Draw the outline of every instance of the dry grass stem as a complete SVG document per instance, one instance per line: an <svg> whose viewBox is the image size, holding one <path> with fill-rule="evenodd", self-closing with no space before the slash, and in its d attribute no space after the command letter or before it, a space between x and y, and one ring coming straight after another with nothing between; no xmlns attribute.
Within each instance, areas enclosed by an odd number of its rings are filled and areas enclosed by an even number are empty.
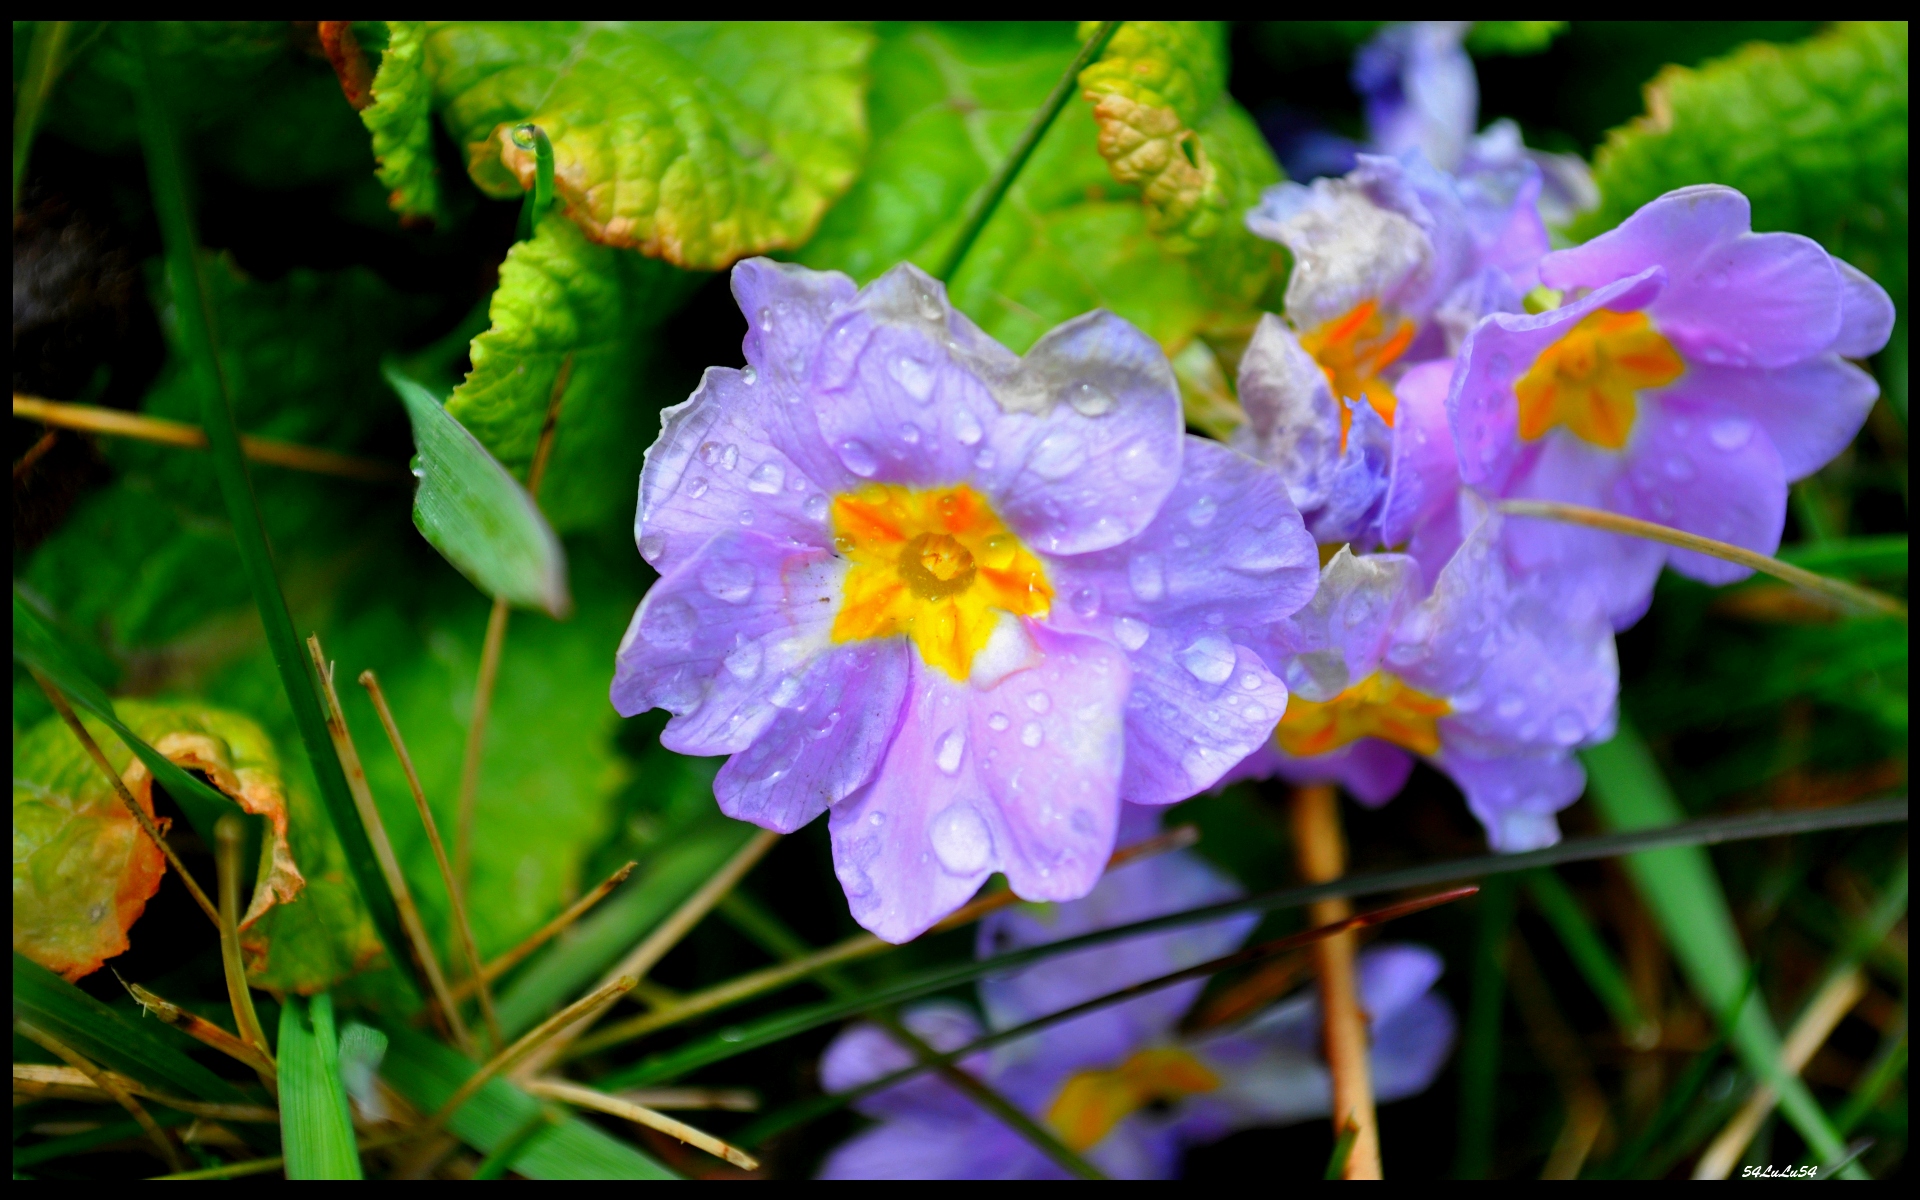
<svg viewBox="0 0 1920 1200"><path fill-rule="evenodd" d="M536 1079L525 1083L526 1090L538 1096L620 1117L666 1134L748 1171L758 1170L760 1164L757 1159L724 1141L692 1126L628 1099L562 1080Z"/></svg>
<svg viewBox="0 0 1920 1200"><path fill-rule="evenodd" d="M170 1002L137 984L128 984L128 991L145 1012L179 1029L196 1040L244 1064L257 1072L263 1072L270 1076L276 1073L275 1062L255 1045L227 1031L216 1024Z"/></svg>
<svg viewBox="0 0 1920 1200"><path fill-rule="evenodd" d="M1785 1038L1780 1054L1781 1069L1794 1076L1800 1073L1843 1018L1867 992L1866 976L1858 967L1831 978L1809 1002ZM1726 1179L1737 1165L1765 1119L1778 1102L1778 1094L1771 1085L1762 1083L1700 1157L1692 1174L1695 1179Z"/></svg>
<svg viewBox="0 0 1920 1200"><path fill-rule="evenodd" d="M1796 587L1841 601L1852 608L1894 616L1904 621L1908 618L1907 606L1895 598L1873 590L1822 575L1734 545L1605 510L1558 502L1529 500L1503 500L1496 505L1501 512L1511 516L1551 519L1638 537L1720 558L1778 578Z"/></svg>
<svg viewBox="0 0 1920 1200"><path fill-rule="evenodd" d="M453 869L415 768L375 673L365 669L357 679L369 694L406 777L449 895L451 915L467 961L469 977L478 996L482 1015L495 1048L502 1046L505 1042L475 943L462 889L457 884ZM450 993L450 1002L457 1004L460 998Z"/></svg>
<svg viewBox="0 0 1920 1200"><path fill-rule="evenodd" d="M162 852L196 902L218 929L221 925L220 913L165 840L155 821L136 800L58 688L36 668L30 668L32 675L53 706L95 763L108 778L118 796L149 838Z"/></svg>
<svg viewBox="0 0 1920 1200"><path fill-rule="evenodd" d="M1510 940L1506 960L1508 981L1539 1060L1552 1071L1566 1108L1566 1116L1540 1176L1549 1180L1576 1179L1606 1129L1608 1111L1605 1096L1596 1081L1582 1041L1560 1011L1548 984L1522 938L1516 935Z"/></svg>
<svg viewBox="0 0 1920 1200"><path fill-rule="evenodd" d="M1337 1135L1351 1128L1355 1137L1342 1174L1345 1179L1381 1179L1381 1158L1368 1052L1367 1019L1361 1007L1354 967L1358 941L1351 932L1324 937L1313 948L1323 1009L1325 1052L1333 1082L1332 1123ZM1300 870L1305 883L1329 882L1345 874L1346 845L1340 822L1337 793L1330 784L1296 788L1291 822ZM1331 925L1351 917L1351 903L1343 898L1316 902L1310 907L1310 918L1316 926Z"/></svg>
<svg viewBox="0 0 1920 1200"><path fill-rule="evenodd" d="M620 1098L641 1106L659 1110L718 1110L744 1112L758 1111L761 1103L759 1095L749 1088L658 1087L633 1089L616 1093Z"/></svg>
<svg viewBox="0 0 1920 1200"><path fill-rule="evenodd" d="M179 1150L172 1139L129 1091L121 1086L114 1077L51 1035L27 1022L16 1018L14 1025L18 1032L65 1062L89 1080L101 1091L117 1103L133 1117L173 1170L183 1170L184 1163Z"/></svg>
<svg viewBox="0 0 1920 1200"><path fill-rule="evenodd" d="M204 431L194 425L90 405L59 402L14 393L13 415L46 425L194 449L207 449L208 441ZM404 466L370 460L323 449L240 434L243 455L253 461L307 472L372 482L398 482L412 478Z"/></svg>
<svg viewBox="0 0 1920 1200"><path fill-rule="evenodd" d="M13 1068L13 1090L15 1095L98 1103L111 1102L115 1098L89 1075L76 1067L45 1064L14 1063ZM101 1069L99 1074L130 1095L211 1120L277 1124L281 1117L276 1109L259 1105L214 1103L195 1101L162 1092L127 1076Z"/></svg>
<svg viewBox="0 0 1920 1200"><path fill-rule="evenodd" d="M264 1064L256 1067L263 1083L271 1090L278 1086L271 1048L253 1003L239 944L238 922L240 910L241 857L246 831L239 817L230 813L219 818L215 826L216 863L220 901L220 942L223 970L230 1003L240 1035L256 1049Z"/></svg>
<svg viewBox="0 0 1920 1200"><path fill-rule="evenodd" d="M443 973L376 806L361 761L348 730L333 680L331 666L325 659L317 634L308 636L309 651L321 682L328 727L355 803L409 939L415 963L442 1018L456 1045L468 1054L474 1053L471 1035L449 993Z"/></svg>
<svg viewBox="0 0 1920 1200"><path fill-rule="evenodd" d="M488 963L481 972L481 977L491 984L551 939L567 929L629 877L638 863L630 860L597 886L540 929L517 945ZM462 981L452 989L455 1000L463 1000L472 993L476 981L470 979Z"/></svg>
<svg viewBox="0 0 1920 1200"><path fill-rule="evenodd" d="M12 466L12 478L17 481L30 472L36 463L55 446L58 440L58 429L48 429Z"/></svg>
<svg viewBox="0 0 1920 1200"><path fill-rule="evenodd" d="M152 1178L156 1180L205 1180L235 1178L272 1173L284 1168L285 1160L281 1155L267 1158L248 1160L191 1171L184 1171ZM362 1154L392 1145L413 1136L411 1131L363 1139L357 1143L357 1148Z"/></svg>

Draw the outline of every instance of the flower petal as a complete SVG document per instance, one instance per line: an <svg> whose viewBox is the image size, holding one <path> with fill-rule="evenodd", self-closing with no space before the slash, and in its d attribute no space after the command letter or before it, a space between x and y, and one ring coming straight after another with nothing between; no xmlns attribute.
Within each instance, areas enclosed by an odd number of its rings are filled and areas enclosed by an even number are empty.
<svg viewBox="0 0 1920 1200"><path fill-rule="evenodd" d="M899 720L907 689L910 649L901 639L882 639L833 647L815 659L797 679L797 695L779 710L751 746L731 757L715 779L714 790L722 811L728 815L784 834L797 830L866 783L880 763Z"/></svg>
<svg viewBox="0 0 1920 1200"><path fill-rule="evenodd" d="M1843 287L1841 329L1829 351L1846 358L1864 358L1877 353L1888 344L1896 316L1893 304L1886 290L1849 263L1835 258L1835 264L1840 273Z"/></svg>
<svg viewBox="0 0 1920 1200"><path fill-rule="evenodd" d="M1164 805L1184 800L1214 785L1226 772L1270 739L1288 701L1287 688L1270 671L1257 653L1201 626L1155 630L1145 645L1129 656L1135 674L1127 705L1127 749L1120 796L1133 804Z"/></svg>
<svg viewBox="0 0 1920 1200"><path fill-rule="evenodd" d="M1780 454L1785 478L1791 482L1809 475L1834 459L1860 431L1880 391L1872 375L1834 355L1825 355L1786 367L1769 369L1695 364L1673 385L1660 393L1660 402L1680 412L1734 413L1754 419L1766 432Z"/></svg>
<svg viewBox="0 0 1920 1200"><path fill-rule="evenodd" d="M1633 448L1628 483L1636 495L1639 516L1770 556L1777 550L1784 525L1787 495L1785 471L1772 438L1756 421L1725 406L1684 407L1666 402L1649 405ZM1676 571L1710 584L1727 584L1750 576L1750 569L1697 552L1669 548L1666 558Z"/></svg>
<svg viewBox="0 0 1920 1200"><path fill-rule="evenodd" d="M892 1120L858 1134L834 1149L818 1171L819 1179L912 1180L1065 1179L1071 1177L1019 1135L975 1106L970 1114L961 1117L930 1119L918 1116Z"/></svg>
<svg viewBox="0 0 1920 1200"><path fill-rule="evenodd" d="M1453 503L1460 486L1459 464L1447 416L1446 401L1454 368L1453 360L1441 360L1413 366L1395 385L1397 401L1388 486L1380 518L1381 541L1388 546L1402 546L1410 540L1416 528L1428 522Z"/></svg>
<svg viewBox="0 0 1920 1200"><path fill-rule="evenodd" d="M884 1029L864 1021L845 1028L824 1051L819 1063L820 1089L830 1094L849 1091L914 1064L918 1058ZM915 1115L961 1120L979 1111L972 1101L936 1073L926 1073L856 1101L854 1107L868 1116L879 1118ZM969 1008L953 1001L936 1001L911 1007L901 1014L901 1023L939 1052L953 1051L979 1038L985 1031ZM978 1077L986 1068L988 1055L982 1051L961 1061L961 1068Z"/></svg>
<svg viewBox="0 0 1920 1200"><path fill-rule="evenodd" d="M1645 613L1666 552L1659 543L1543 518L1513 517L1503 522L1503 537L1509 562L1518 574L1555 579L1571 591L1592 596L1610 616L1616 629L1625 629ZM1507 494L1516 498L1549 500L1639 515L1639 505L1625 479L1627 465L1622 455L1586 443L1565 430L1555 429L1542 439L1528 465L1518 473Z"/></svg>
<svg viewBox="0 0 1920 1200"><path fill-rule="evenodd" d="M1320 584L1311 601L1275 630L1269 646L1290 689L1308 700L1326 702L1378 669L1392 634L1419 599L1421 579L1417 565L1408 556L1392 554L1354 555L1349 547L1341 547L1320 572Z"/></svg>
<svg viewBox="0 0 1920 1200"><path fill-rule="evenodd" d="M1304 511L1320 508L1330 495L1341 452L1340 409L1323 370L1278 316L1263 314L1239 364L1236 393L1248 415L1248 423L1236 436L1236 447L1279 469L1295 506Z"/></svg>
<svg viewBox="0 0 1920 1200"><path fill-rule="evenodd" d="M1583 768L1570 754L1551 752L1506 755L1498 758L1484 759L1444 749L1439 764L1464 792L1470 809L1486 829L1490 846L1498 852L1516 853L1555 845L1561 836L1554 814L1578 800L1586 782Z"/></svg>
<svg viewBox="0 0 1920 1200"><path fill-rule="evenodd" d="M1413 769L1413 757L1402 749L1377 739L1366 738L1321 756L1299 758L1285 754L1269 743L1227 774L1224 782L1278 777L1299 785L1337 783L1362 804L1374 809L1394 798L1404 786Z"/></svg>
<svg viewBox="0 0 1920 1200"><path fill-rule="evenodd" d="M1295 259L1285 295L1285 310L1296 328L1309 329L1347 313L1362 302L1423 293L1431 286L1435 270L1435 249L1426 232L1409 216L1382 205L1350 175L1339 179L1316 179L1310 187L1289 181L1269 187L1244 220L1254 234L1286 246ZM1358 159L1364 168L1370 156Z"/></svg>

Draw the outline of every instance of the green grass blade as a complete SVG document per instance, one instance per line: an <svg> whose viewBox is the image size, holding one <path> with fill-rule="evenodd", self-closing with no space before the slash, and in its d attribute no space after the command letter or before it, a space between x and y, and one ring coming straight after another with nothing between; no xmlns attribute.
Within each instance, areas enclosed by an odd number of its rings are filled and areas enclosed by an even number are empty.
<svg viewBox="0 0 1920 1200"><path fill-rule="evenodd" d="M103 1125L96 1129L55 1138L25 1147L16 1146L11 1157L16 1179L24 1168L65 1157L84 1153L99 1147L122 1141L144 1139L145 1131L137 1121L128 1120ZM194 1119L191 1114L156 1106L148 1111L156 1123L164 1128L181 1126Z"/></svg>
<svg viewBox="0 0 1920 1200"><path fill-rule="evenodd" d="M1712 1012L1736 1001L1751 969L1723 890L1705 849L1692 845L1630 855L1626 864L1695 992ZM1589 792L1607 823L1622 830L1677 824L1684 814L1644 742L1623 719L1615 740L1583 753L1590 780ZM1844 1143L1803 1082L1780 1067L1780 1037L1759 994L1748 997L1733 1028L1731 1044L1747 1069L1776 1088L1783 1113L1823 1162L1835 1162L1847 1153Z"/></svg>
<svg viewBox="0 0 1920 1200"><path fill-rule="evenodd" d="M420 480L414 503L414 523L429 543L484 593L519 606L542 609L558 619L571 613L564 550L530 494L428 390L389 367L387 377L408 411L416 446L415 468Z"/></svg>
<svg viewBox="0 0 1920 1200"><path fill-rule="evenodd" d="M250 1097L151 1031L158 1025L130 1021L71 984L16 952L13 956L13 1002L15 1018L23 1018L93 1061L174 1095L184 1090L206 1101L229 1103L252 1102Z"/></svg>
<svg viewBox="0 0 1920 1200"><path fill-rule="evenodd" d="M139 51L138 119L176 312L202 403L202 421L218 486L234 532L239 554L319 792L364 903L394 962L408 962L408 943L354 803L329 734L307 658L277 580L271 551L243 456L215 340L211 300L199 260L185 168L177 135L157 81L153 27L143 26L135 30Z"/></svg>
<svg viewBox="0 0 1920 1200"><path fill-rule="evenodd" d="M513 1161L513 1169L529 1179L672 1179L678 1176L652 1158L575 1116L552 1128L538 1132ZM456 1052L415 1031L397 1025L388 1030L391 1040L382 1076L422 1112L436 1112L478 1067ZM449 1130L482 1153L493 1153L540 1115L544 1103L496 1076L450 1117Z"/></svg>
<svg viewBox="0 0 1920 1200"><path fill-rule="evenodd" d="M1471 980L1470 1004L1460 1055L1460 1112L1453 1177L1460 1179L1483 1179L1488 1176L1493 1154L1498 1091L1497 1087L1505 995L1505 950L1516 911L1516 892L1512 879L1489 879L1478 899L1479 908Z"/></svg>
<svg viewBox="0 0 1920 1200"><path fill-rule="evenodd" d="M280 1071L279 1084L285 1171L287 1179L363 1179L355 1136L338 1067L338 1045L330 996L323 994L313 998L310 1006L295 995L286 997L281 1010L276 1055Z"/></svg>
<svg viewBox="0 0 1920 1200"><path fill-rule="evenodd" d="M1553 929L1591 989L1608 1010L1624 1040L1630 1045L1651 1046L1659 1031L1643 1014L1621 967L1593 927L1579 903L1556 873L1544 869L1528 873L1525 878L1530 896Z"/></svg>
<svg viewBox="0 0 1920 1200"><path fill-rule="evenodd" d="M497 1016L508 1039L515 1038L548 1016L560 1004L579 995L741 849L754 832L751 826L727 820L715 820L674 839L643 865L623 887L555 944L537 955L496 1002Z"/></svg>
<svg viewBox="0 0 1920 1200"><path fill-rule="evenodd" d="M555 1106L544 1106L540 1112L492 1150L478 1166L471 1177L475 1180L502 1179L513 1169L527 1146L541 1133L561 1123L565 1116Z"/></svg>
<svg viewBox="0 0 1920 1200"><path fill-rule="evenodd" d="M1869 1067L1834 1119L1837 1130L1844 1136L1850 1134L1879 1103L1889 1087L1896 1083L1907 1068L1909 1057L1909 1040L1903 1017L1902 1027Z"/></svg>
<svg viewBox="0 0 1920 1200"><path fill-rule="evenodd" d="M1780 560L1818 573L1859 578L1904 580L1908 576L1909 540L1906 535L1882 535L1878 536L1843 538L1820 544L1782 547L1777 556Z"/></svg>

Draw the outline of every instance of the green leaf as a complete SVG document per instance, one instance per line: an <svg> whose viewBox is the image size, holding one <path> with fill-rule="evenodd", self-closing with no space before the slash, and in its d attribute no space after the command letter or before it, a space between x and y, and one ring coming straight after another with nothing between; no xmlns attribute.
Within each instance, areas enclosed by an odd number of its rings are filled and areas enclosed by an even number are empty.
<svg viewBox="0 0 1920 1200"><path fill-rule="evenodd" d="M1626 864L1696 994L1709 1012L1730 1011L1746 989L1750 966L1725 895L1705 848L1691 845L1631 855ZM1594 802L1606 823L1617 829L1649 828L1678 823L1684 815L1646 745L1625 721L1613 741L1582 753ZM1741 1008L1729 1039L1748 1070L1775 1088L1786 1117L1823 1161L1833 1162L1846 1152L1843 1143L1803 1081L1780 1067L1781 1042L1761 996L1754 993Z"/></svg>
<svg viewBox="0 0 1920 1200"><path fill-rule="evenodd" d="M1713 181L1738 188L1752 200L1755 229L1795 231L1809 236L1879 281L1904 306L1907 287L1908 223L1908 34L1906 22L1847 23L1793 46L1754 44L1696 69L1670 66L1647 86L1648 114L1612 132L1594 160L1603 203L1576 223L1572 233L1582 239L1611 228L1643 204L1674 188Z"/></svg>
<svg viewBox="0 0 1920 1200"><path fill-rule="evenodd" d="M661 370L655 330L703 278L590 240L573 224L555 212L541 220L532 239L516 244L508 253L490 304L490 328L471 343L472 370L447 403L446 409L519 478L526 478L561 370L569 370L540 506L559 531L628 524L644 449L657 434L659 407L682 398L652 384Z"/></svg>
<svg viewBox="0 0 1920 1200"><path fill-rule="evenodd" d="M1479 57L1532 55L1545 51L1554 39L1567 30L1568 21L1475 21L1464 44L1470 53Z"/></svg>
<svg viewBox="0 0 1920 1200"><path fill-rule="evenodd" d="M13 1002L15 1017L28 1021L91 1060L174 1095L183 1090L208 1101L234 1103L246 1102L248 1096L152 1032L158 1024L129 1020L16 951L13 957Z"/></svg>
<svg viewBox="0 0 1920 1200"><path fill-rule="evenodd" d="M563 551L557 537L524 487L424 388L394 371L387 376L406 407L413 428L419 484L414 503L414 523L431 545L486 594L525 607L536 607L562 618L571 610Z"/></svg>
<svg viewBox="0 0 1920 1200"><path fill-rule="evenodd" d="M885 27L873 59L869 106L874 142L858 184L832 210L798 258L811 267L842 270L864 283L904 259L934 270L959 230L967 200L1008 154L1080 45L1072 24L910 24ZM1022 352L1054 324L1102 306L1133 322L1174 352L1215 323L1251 320L1251 309L1236 308L1209 273L1204 255L1179 253L1149 230L1149 213L1136 188L1117 182L1098 152L1099 132L1089 106L1069 105L1054 122L950 284L952 299L991 335ZM1264 156L1242 114L1222 108L1225 136L1207 147L1223 171L1244 156Z"/></svg>
<svg viewBox="0 0 1920 1200"><path fill-rule="evenodd" d="M672 1179L678 1177L649 1156L612 1137L595 1126L575 1117L533 1138L514 1161L513 1170L529 1179ZM383 1076L422 1111L433 1112L446 1102L477 1067L456 1052L410 1029L394 1027ZM493 1151L540 1116L543 1103L500 1078L490 1080L450 1118L449 1129L468 1144L484 1152Z"/></svg>
<svg viewBox="0 0 1920 1200"><path fill-rule="evenodd" d="M803 244L830 203L854 180L868 138L861 101L872 35L855 25L825 22L512 22L448 22L428 25L426 62L438 108L456 140L466 146L474 181L493 196L510 196L531 186L535 159L511 143L511 127L530 120L546 129L555 148L558 195L569 216L594 239L697 269L719 269L744 256Z"/></svg>
<svg viewBox="0 0 1920 1200"><path fill-rule="evenodd" d="M285 1174L288 1179L363 1179L345 1091L339 1072L338 1045L331 997L323 993L312 998L311 1006L296 997L287 997L282 1003L276 1047Z"/></svg>
<svg viewBox="0 0 1920 1200"><path fill-rule="evenodd" d="M372 136L372 150L378 162L377 178L388 191L389 206L404 217L437 219L443 216L433 149L431 112L432 84L425 71L425 29L421 22L389 21L389 41L372 84L373 103L360 113L360 119Z"/></svg>

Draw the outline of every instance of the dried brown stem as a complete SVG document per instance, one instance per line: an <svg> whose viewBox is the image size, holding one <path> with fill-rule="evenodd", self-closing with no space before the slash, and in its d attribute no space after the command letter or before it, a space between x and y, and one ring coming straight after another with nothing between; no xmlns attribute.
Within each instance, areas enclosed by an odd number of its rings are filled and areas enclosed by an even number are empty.
<svg viewBox="0 0 1920 1200"><path fill-rule="evenodd" d="M113 1101L113 1096L84 1071L68 1066L14 1063L13 1068L13 1090L16 1095L99 1103ZM259 1105L211 1103L190 1100L161 1092L127 1076L101 1069L99 1074L128 1094L207 1119L255 1123L279 1123L280 1117L276 1109Z"/></svg>
<svg viewBox="0 0 1920 1200"><path fill-rule="evenodd" d="M58 441L58 429L49 429L33 443L21 458L12 465L12 477L16 482L32 470L35 464L50 451Z"/></svg>
<svg viewBox="0 0 1920 1200"><path fill-rule="evenodd" d="M331 665L326 661L316 633L307 638L310 654L322 685L328 727L351 792L409 941L416 965L441 1016L456 1045L468 1054L474 1053L471 1036L447 988L445 978L370 791L364 769L345 722L333 680Z"/></svg>
<svg viewBox="0 0 1920 1200"><path fill-rule="evenodd" d="M758 1170L760 1163L751 1155L704 1131L625 1098L566 1081L553 1079L533 1079L524 1084L525 1089L535 1095L619 1117L666 1134L748 1171Z"/></svg>
<svg viewBox="0 0 1920 1200"><path fill-rule="evenodd" d="M486 965L480 976L491 984L550 940L571 926L629 876L638 864L630 860L597 886L536 932ZM467 979L454 986L452 994L456 1000L463 1000L472 993L476 981Z"/></svg>
<svg viewBox="0 0 1920 1200"><path fill-rule="evenodd" d="M223 968L231 1006L241 1035L265 1061L263 1069L258 1068L263 1083L271 1090L277 1086L272 1052L254 1006L242 959L238 930L241 867L240 862L246 829L238 816L228 813L219 818L215 826L216 856L220 902L220 939Z"/></svg>
<svg viewBox="0 0 1920 1200"><path fill-rule="evenodd" d="M275 1074L275 1062L255 1045L227 1031L218 1025L168 1001L138 984L127 984L128 991L145 1012L175 1027L201 1043L270 1076Z"/></svg>
<svg viewBox="0 0 1920 1200"><path fill-rule="evenodd" d="M1566 1021L1523 938L1516 935L1509 941L1506 958L1507 978L1539 1060L1552 1071L1568 1112L1543 1168L1541 1179L1576 1179L1605 1129L1608 1110L1605 1098L1594 1078L1591 1064L1578 1034Z"/></svg>
<svg viewBox="0 0 1920 1200"><path fill-rule="evenodd" d="M193 449L207 449L208 441L204 431L194 425L96 406L52 401L14 393L13 415L47 425ZM242 434L240 440L244 456L253 461L308 472L372 482L398 482L412 478L410 472L400 465L374 461L327 450Z"/></svg>
<svg viewBox="0 0 1920 1200"><path fill-rule="evenodd" d="M470 979L474 981L483 1017L495 1049L506 1043L498 1021L491 990L487 985L473 935L462 889L457 886L453 869L415 768L375 673L370 669L362 672L357 679L368 692L395 753L402 766L449 895L451 913L467 962ZM449 992L450 1003L458 1004L459 997Z"/></svg>
<svg viewBox="0 0 1920 1200"><path fill-rule="evenodd" d="M639 1105L657 1110L717 1110L747 1112L758 1111L761 1101L757 1092L743 1088L670 1087L629 1089L616 1094L620 1098Z"/></svg>
<svg viewBox="0 0 1920 1200"><path fill-rule="evenodd" d="M281 1155L220 1165L192 1171L184 1171L152 1178L158 1180L204 1180L234 1178L271 1173L284 1168L285 1160ZM360 1140L356 1148L362 1154L407 1140L413 1136L413 1131L409 1130Z"/></svg>
<svg viewBox="0 0 1920 1200"><path fill-rule="evenodd" d="M58 713L98 767L108 778L118 796L152 842L160 849L196 902L218 929L222 925L217 909L165 840L153 817L140 805L58 688L37 668L29 667L33 677Z"/></svg>
<svg viewBox="0 0 1920 1200"><path fill-rule="evenodd" d="M159 1150L164 1160L176 1171L185 1166L178 1148L171 1138L129 1091L121 1086L111 1074L103 1070L50 1034L16 1017L15 1028L24 1036L55 1055L86 1076L92 1083L129 1113Z"/></svg>
<svg viewBox="0 0 1920 1200"><path fill-rule="evenodd" d="M1354 964L1358 939L1350 932L1323 938L1313 948L1323 1009L1325 1051L1333 1083L1333 1126L1337 1137L1351 1130L1355 1137L1342 1174L1345 1179L1381 1179L1380 1148L1368 1057L1367 1019L1360 1006ZM1305 883L1328 882L1345 873L1346 846L1340 825L1337 793L1330 784L1297 788L1291 817L1299 867ZM1310 920L1318 927L1349 919L1352 909L1347 899L1318 901L1310 907Z"/></svg>

